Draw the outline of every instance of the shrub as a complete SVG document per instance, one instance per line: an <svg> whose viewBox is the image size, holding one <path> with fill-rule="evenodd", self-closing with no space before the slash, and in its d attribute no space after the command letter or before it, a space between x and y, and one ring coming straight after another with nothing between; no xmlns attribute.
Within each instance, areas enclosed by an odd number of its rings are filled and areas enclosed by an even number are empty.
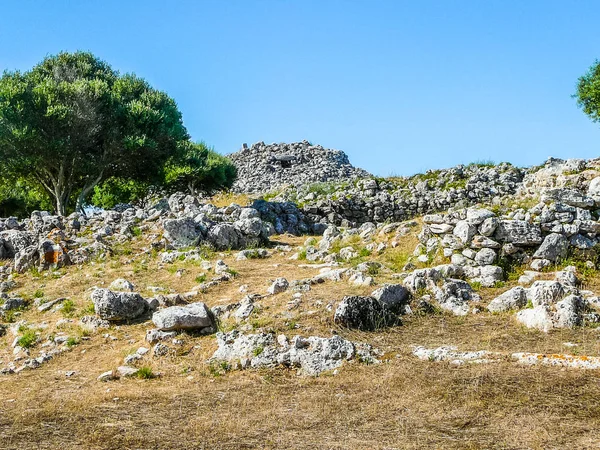
<svg viewBox="0 0 600 450"><path fill-rule="evenodd" d="M19 337L17 341L17 345L21 347L26 349L32 347L38 341L38 337L35 331L30 329L23 330L23 334Z"/></svg>
<svg viewBox="0 0 600 450"><path fill-rule="evenodd" d="M69 299L68 299L63 302L61 310L64 315L69 316L76 310L75 305L73 301Z"/></svg>
<svg viewBox="0 0 600 450"><path fill-rule="evenodd" d="M156 376L153 372L152 368L148 367L149 366L146 366L142 367L137 371L136 376L141 379L151 379L156 377Z"/></svg>

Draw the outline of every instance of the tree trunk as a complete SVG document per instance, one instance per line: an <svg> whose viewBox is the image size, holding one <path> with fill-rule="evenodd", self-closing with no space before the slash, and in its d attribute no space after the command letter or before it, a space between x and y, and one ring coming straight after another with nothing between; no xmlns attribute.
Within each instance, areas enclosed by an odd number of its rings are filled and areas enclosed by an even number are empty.
<svg viewBox="0 0 600 450"><path fill-rule="evenodd" d="M76 205L76 210L80 212L85 215L84 207L84 203L86 198L90 193L95 186L99 184L102 179L102 173L97 178L85 185L81 191L78 197Z"/></svg>
<svg viewBox="0 0 600 450"><path fill-rule="evenodd" d="M53 191L52 194L55 200L55 204L56 214L63 216L66 216L69 193L65 191L62 192L58 191Z"/></svg>

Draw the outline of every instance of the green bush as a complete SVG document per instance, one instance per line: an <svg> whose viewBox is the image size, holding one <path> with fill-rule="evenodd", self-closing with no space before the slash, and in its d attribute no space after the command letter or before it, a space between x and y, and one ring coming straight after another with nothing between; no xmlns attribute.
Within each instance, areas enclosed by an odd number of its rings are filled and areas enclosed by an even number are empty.
<svg viewBox="0 0 600 450"><path fill-rule="evenodd" d="M30 329L24 329L21 336L17 339L17 345L21 347L26 349L32 347L36 343L38 339L37 335L35 331Z"/></svg>

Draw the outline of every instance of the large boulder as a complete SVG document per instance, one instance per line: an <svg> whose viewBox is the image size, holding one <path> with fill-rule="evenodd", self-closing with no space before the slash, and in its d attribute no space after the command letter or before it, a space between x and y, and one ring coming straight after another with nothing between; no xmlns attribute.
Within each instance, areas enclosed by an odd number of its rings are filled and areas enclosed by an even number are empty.
<svg viewBox="0 0 600 450"><path fill-rule="evenodd" d="M587 195L595 200L597 204L600 204L600 176L591 180L590 184L589 185Z"/></svg>
<svg viewBox="0 0 600 450"><path fill-rule="evenodd" d="M566 237L561 234L555 233L551 233L545 237L543 242L534 254L534 258L545 259L555 262L565 258L567 255L569 246L569 242Z"/></svg>
<svg viewBox="0 0 600 450"><path fill-rule="evenodd" d="M209 230L207 238L210 243L218 250L226 250L239 248L239 243L241 239L241 232L231 224L226 223L222 223L216 225Z"/></svg>
<svg viewBox="0 0 600 450"><path fill-rule="evenodd" d="M114 292L108 289L100 288L94 290L91 295L95 311L102 319L113 321L131 320L138 318L144 314L149 308L148 304L144 298L138 293L124 292Z"/></svg>
<svg viewBox="0 0 600 450"><path fill-rule="evenodd" d="M502 312L514 309L519 309L525 306L527 302L527 293L525 289L519 285L506 291L491 301L487 308L491 312Z"/></svg>
<svg viewBox="0 0 600 450"><path fill-rule="evenodd" d="M345 296L337 308L334 315L334 322L346 327L367 331L373 331L384 327L397 325L401 324L400 318L390 310L386 304L372 297L350 296Z"/></svg>
<svg viewBox="0 0 600 450"><path fill-rule="evenodd" d="M510 243L521 246L532 246L539 245L542 241L541 229L539 224L535 224L522 220L500 220L494 234L495 240L505 243Z"/></svg>
<svg viewBox="0 0 600 450"><path fill-rule="evenodd" d="M536 280L527 291L527 299L531 302L534 307L537 306L542 305L546 306L554 304L564 297L564 287L560 282L547 280Z"/></svg>
<svg viewBox="0 0 600 450"><path fill-rule="evenodd" d="M391 311L395 314L401 314L408 303L410 299L410 293L402 284L386 284L372 292L371 296L386 306Z"/></svg>
<svg viewBox="0 0 600 450"><path fill-rule="evenodd" d="M36 240L32 233L12 229L0 232L0 238L3 242L5 257L14 257L19 252L29 247L36 245Z"/></svg>
<svg viewBox="0 0 600 450"><path fill-rule="evenodd" d="M545 332L550 331L553 327L552 314L548 306L542 305L531 308L522 310L517 313L516 320L528 328L535 328Z"/></svg>
<svg viewBox="0 0 600 450"><path fill-rule="evenodd" d="M169 219L164 221L163 225L165 232L165 236L171 243L177 247L184 247L193 245L197 243L201 233L196 222L192 218L184 217L185 218Z"/></svg>
<svg viewBox="0 0 600 450"><path fill-rule="evenodd" d="M172 306L158 311L153 314L152 320L156 327L161 331L190 330L199 330L204 333L212 333L216 331L216 326L213 314L204 303L199 302L181 306Z"/></svg>
<svg viewBox="0 0 600 450"><path fill-rule="evenodd" d="M565 188L551 188L542 190L541 200L546 203L556 202L563 203L567 205L582 208L591 208L595 205L594 199L583 194L579 191L575 189Z"/></svg>

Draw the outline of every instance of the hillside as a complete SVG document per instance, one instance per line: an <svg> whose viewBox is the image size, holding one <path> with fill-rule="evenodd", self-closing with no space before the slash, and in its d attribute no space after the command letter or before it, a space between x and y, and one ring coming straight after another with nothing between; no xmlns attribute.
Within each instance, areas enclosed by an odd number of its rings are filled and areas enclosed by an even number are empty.
<svg viewBox="0 0 600 450"><path fill-rule="evenodd" d="M87 217L77 214L63 217L35 211L30 218L0 218L0 440L6 449L39 448L318 448L347 449L438 448L594 448L599 446L600 316L600 160L549 160L538 167L524 168L483 162L406 177L377 178L351 166L346 157L337 161L348 171L328 178L263 188L286 175L284 164L263 180L241 174L235 193L204 200L179 193L144 206L122 205Z"/></svg>

